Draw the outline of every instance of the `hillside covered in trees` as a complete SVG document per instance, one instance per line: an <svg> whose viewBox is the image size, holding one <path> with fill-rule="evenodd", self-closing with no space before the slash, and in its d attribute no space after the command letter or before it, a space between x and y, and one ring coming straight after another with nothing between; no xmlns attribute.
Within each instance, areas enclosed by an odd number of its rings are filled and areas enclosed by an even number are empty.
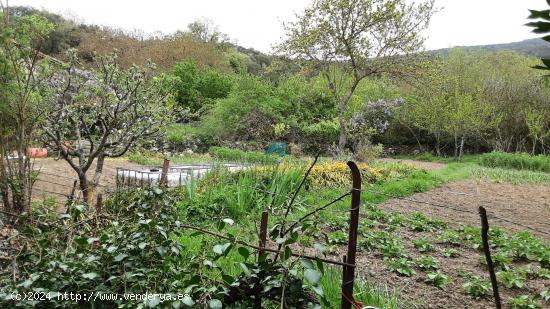
<svg viewBox="0 0 550 309"><path fill-rule="evenodd" d="M242 147L261 149L274 140L290 142L307 152L334 152L343 123L339 123L335 96L326 85L325 77L319 69L309 64L290 60L281 53L270 55L236 45L210 20L200 20L189 24L186 30L170 34L145 35L137 31L131 32L94 25L79 24L55 14L24 7L12 7L10 13L14 16L42 15L55 26L42 47L43 53L67 61L66 50L75 49L84 66L90 65L95 55L104 55L116 51L118 63L123 67L142 66L152 61L156 71L172 74L178 78L175 94L175 121L166 134L165 142L153 146L165 149L203 151L213 145L241 143ZM346 144L352 152L365 148L381 149L379 143L393 149L424 151L460 155L464 151L484 151L489 150L547 152L548 136L542 134L549 125L547 86L530 67L537 65L537 58L549 54L550 44L539 38L515 43L447 49L418 54L422 58L423 66L416 65L407 78L389 74L378 74L360 81L345 111L345 127L361 133L351 134ZM339 74L344 83L351 82L344 68L335 63L334 74ZM222 125L218 119L227 119Z"/></svg>

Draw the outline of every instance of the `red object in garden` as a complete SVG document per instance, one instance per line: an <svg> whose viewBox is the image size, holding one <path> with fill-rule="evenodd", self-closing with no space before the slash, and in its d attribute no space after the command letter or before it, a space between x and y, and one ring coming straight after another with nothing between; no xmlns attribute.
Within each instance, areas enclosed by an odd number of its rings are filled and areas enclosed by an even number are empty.
<svg viewBox="0 0 550 309"><path fill-rule="evenodd" d="M27 151L27 155L31 158L46 158L48 154L48 150L45 148L28 148Z"/></svg>

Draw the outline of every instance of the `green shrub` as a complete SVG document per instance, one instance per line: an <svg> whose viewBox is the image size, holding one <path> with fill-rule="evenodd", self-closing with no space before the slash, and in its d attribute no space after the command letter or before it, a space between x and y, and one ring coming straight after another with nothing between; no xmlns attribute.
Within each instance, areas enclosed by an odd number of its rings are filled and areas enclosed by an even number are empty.
<svg viewBox="0 0 550 309"><path fill-rule="evenodd" d="M36 306L35 299L20 300L16 303L9 299L9 295L2 295L4 291L20 293L38 293L51 291L52 298L45 307L51 308L73 308L76 303L56 298L57 293L83 291L96 293L119 294L130 292L152 291L163 293L185 289L189 260L184 257L184 249L178 239L183 232L176 207L171 207L177 196L158 189L150 190L126 192L104 203L103 214L106 218L115 218L93 223L93 215L88 218L89 211L87 205L77 204L71 205L71 213L63 216L56 216L56 210L38 206L29 214L26 229L22 231L25 238L32 241L27 242L17 258L18 273L12 280L12 276L0 276L0 286L7 289L0 291L0 307L5 308ZM107 308L124 307L144 307L145 300L119 300L96 302L92 300L89 305L93 307ZM163 306L183 306L182 299L172 302L165 302Z"/></svg>
<svg viewBox="0 0 550 309"><path fill-rule="evenodd" d="M493 152L482 155L480 161L481 165L488 167L499 167L523 170L550 172L550 156L540 155L534 156L524 153L513 153Z"/></svg>
<svg viewBox="0 0 550 309"><path fill-rule="evenodd" d="M243 150L221 147L210 147L208 151L212 157L225 161L232 161L254 163L277 163L278 157L271 155L267 155L263 153L259 152L241 151Z"/></svg>
<svg viewBox="0 0 550 309"><path fill-rule="evenodd" d="M182 151L188 149L198 152L203 152L207 150L209 146L213 145L213 139L210 135L200 128L194 127L190 125L186 124L173 124L167 128L166 133L165 139L169 146L171 150L176 151Z"/></svg>
<svg viewBox="0 0 550 309"><path fill-rule="evenodd" d="M340 131L339 125L335 118L332 120L324 120L303 126L301 129L303 133L304 137L304 142L307 148L311 152L327 152L331 146L337 142Z"/></svg>

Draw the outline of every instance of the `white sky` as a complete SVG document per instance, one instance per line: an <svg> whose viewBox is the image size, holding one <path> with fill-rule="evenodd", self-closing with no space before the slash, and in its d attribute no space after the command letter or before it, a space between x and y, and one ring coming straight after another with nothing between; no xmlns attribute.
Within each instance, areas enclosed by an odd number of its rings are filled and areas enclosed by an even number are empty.
<svg viewBox="0 0 550 309"><path fill-rule="evenodd" d="M283 35L282 22L292 20L295 12L299 12L311 1L307 0L159 0L152 1L129 0L9 0L10 6L27 5L65 15L69 14L77 17L84 22L123 28L129 30L140 29L148 33L159 31L167 33L186 28L187 24L198 18L207 17L220 26L220 30L244 47L250 47L266 52L270 51L272 45L280 41ZM436 0L436 5L442 10L434 16L427 32L426 49L434 49L468 45L476 45L512 42L538 36L529 32L530 28L523 26L527 21L528 9L547 9L546 0Z"/></svg>

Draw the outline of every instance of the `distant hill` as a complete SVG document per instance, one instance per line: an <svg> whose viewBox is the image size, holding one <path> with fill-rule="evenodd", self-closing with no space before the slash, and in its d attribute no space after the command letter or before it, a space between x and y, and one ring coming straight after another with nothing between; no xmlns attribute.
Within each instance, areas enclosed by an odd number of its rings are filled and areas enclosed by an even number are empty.
<svg viewBox="0 0 550 309"><path fill-rule="evenodd" d="M463 46L457 47L470 51L486 51L491 52L505 50L510 50L527 55L541 58L550 58L550 43L538 38L533 39L529 39L518 42L505 43L499 44L486 45L470 46ZM430 52L437 53L447 54L450 49L440 49L436 50L433 50Z"/></svg>

